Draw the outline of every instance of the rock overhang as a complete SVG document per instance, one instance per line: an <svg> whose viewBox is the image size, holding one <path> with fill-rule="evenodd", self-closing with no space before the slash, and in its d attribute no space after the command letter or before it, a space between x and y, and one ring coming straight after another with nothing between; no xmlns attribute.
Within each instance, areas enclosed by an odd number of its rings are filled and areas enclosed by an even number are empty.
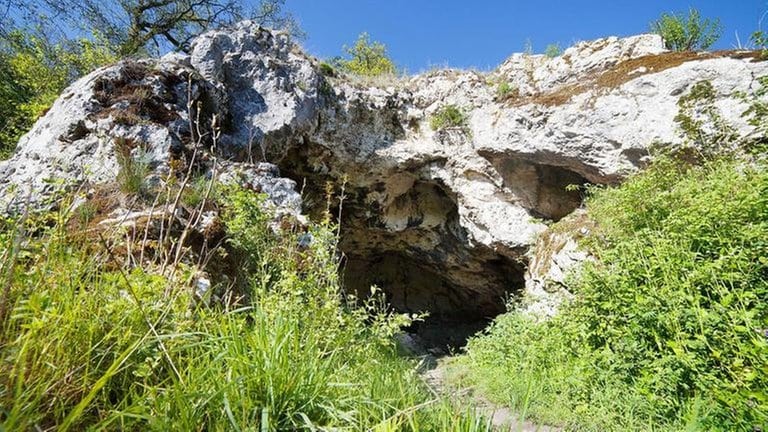
<svg viewBox="0 0 768 432"><path fill-rule="evenodd" d="M682 55L665 52L658 36L650 35L582 42L554 58L517 54L488 74L471 71L439 71L391 81L384 87L367 86L349 76L323 77L318 62L293 45L287 36L247 23L201 35L193 44L191 56L176 54L142 63L148 75L129 77L128 85L145 88L171 116L156 116L138 110L132 126L112 110L131 108L133 99L100 103L96 82L116 80L135 71L135 62L126 61L97 71L73 84L22 140L14 157L0 164L3 202L11 199L11 186L42 195L53 191L46 179L63 178L74 183L110 181L117 174L116 144L127 138L142 141L142 154L151 156L153 169L166 170L170 159L191 156L194 145L203 143L200 153L242 164L237 168L257 175L268 161L292 181L305 191L304 211L310 214L326 205L324 192L326 181L345 188L345 201L340 212L341 233L340 250L346 256L348 288L365 293L369 284L380 284L396 308L413 312L428 310L447 319L486 319L504 310L508 297L522 293L529 249L549 221L563 218L581 205L581 195L568 185L614 184L649 161L649 146L655 142L681 143L682 135L674 120L679 108L677 102L697 81L710 80L723 115L744 136L752 130L740 115L745 108L737 93L753 91L756 77L768 74L768 66L743 53ZM432 131L429 117L448 104L467 110L467 126L453 130ZM216 113L222 131L217 144L184 138L194 132L185 124ZM502 81L518 88L516 99L499 100L495 92ZM291 213L300 212L292 195ZM275 199L277 209L286 201ZM203 118L204 129L212 124Z"/></svg>

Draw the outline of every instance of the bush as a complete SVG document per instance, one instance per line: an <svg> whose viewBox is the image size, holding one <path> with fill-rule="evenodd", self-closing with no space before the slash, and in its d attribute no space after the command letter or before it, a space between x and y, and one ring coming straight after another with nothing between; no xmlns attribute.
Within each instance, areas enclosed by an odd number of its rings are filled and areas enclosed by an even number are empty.
<svg viewBox="0 0 768 432"><path fill-rule="evenodd" d="M675 51L682 51L705 50L711 47L720 37L722 33L722 27L718 19L702 19L698 10L691 8L688 13L687 17L680 13L663 13L660 18L650 24L651 31L662 36L665 44L666 48Z"/></svg>
<svg viewBox="0 0 768 432"><path fill-rule="evenodd" d="M760 55L761 59L768 59L768 34L762 31L756 31L750 36L750 40L756 49L760 50Z"/></svg>
<svg viewBox="0 0 768 432"><path fill-rule="evenodd" d="M555 58L559 56L562 52L561 48L560 48L559 44L551 44L546 47L544 55L549 58Z"/></svg>
<svg viewBox="0 0 768 432"><path fill-rule="evenodd" d="M661 157L647 172L636 176L619 188L594 190L586 205L598 228L587 245L600 262L586 265L574 283L576 300L548 322L537 322L514 310L498 319L486 335L471 340L464 363L470 370L470 376L498 401L527 409L543 420L591 430L757 430L768 423L768 336L768 209L768 170L764 163L752 167L734 159L713 160L697 168Z"/></svg>
<svg viewBox="0 0 768 432"><path fill-rule="evenodd" d="M121 268L111 254L126 253L119 244L111 249L76 232L69 233L68 214L57 215L54 222L0 220L0 247L7 252L0 263L7 289L0 293L0 327L0 430L34 430L40 427L59 430L256 430L267 431L310 430L488 430L486 422L471 413L458 413L449 403L434 401L414 372L414 363L396 356L391 336L410 318L390 313L377 301L356 302L340 292L335 230L328 224L311 227L312 242L299 244L300 233L275 234L269 226L272 216L263 210L261 195L242 189L229 187L220 198L228 240L225 256L243 257L232 277L245 279L244 292L233 292L229 301L202 302L190 284L196 269L182 265L174 279L149 268ZM231 293L231 283L223 279L207 293ZM18 237L20 223L36 236Z"/></svg>
<svg viewBox="0 0 768 432"><path fill-rule="evenodd" d="M508 82L504 81L497 84L496 95L496 101L502 101L519 96L519 89L514 85Z"/></svg>
<svg viewBox="0 0 768 432"><path fill-rule="evenodd" d="M351 57L348 59L337 59L336 62L345 70L356 75L367 76L377 76L387 74L393 74L397 71L392 60L388 57L386 47L384 44L375 41L371 42L369 35L363 32L352 47L344 47L344 51Z"/></svg>
<svg viewBox="0 0 768 432"><path fill-rule="evenodd" d="M336 72L334 68L331 64L325 62L321 62L319 66L319 70L321 74L322 75L328 77L334 77L336 76Z"/></svg>
<svg viewBox="0 0 768 432"><path fill-rule="evenodd" d="M451 127L458 128L464 128L467 126L468 118L467 114L462 109L455 105L452 104L444 106L439 109L431 116L430 123L431 128L436 131Z"/></svg>

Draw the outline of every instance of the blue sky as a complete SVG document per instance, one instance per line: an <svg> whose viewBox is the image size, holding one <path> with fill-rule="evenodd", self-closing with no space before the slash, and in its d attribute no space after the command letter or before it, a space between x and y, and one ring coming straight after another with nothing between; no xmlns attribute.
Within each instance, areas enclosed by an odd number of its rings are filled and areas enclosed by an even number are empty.
<svg viewBox="0 0 768 432"><path fill-rule="evenodd" d="M392 58L409 72L417 72L435 65L492 69L512 53L523 51L526 40L530 40L535 52L542 52L549 43L558 43L565 48L580 40L586 40L612 35L631 35L648 31L648 23L666 11L687 11L689 7L696 7L705 17L719 17L725 32L715 48L733 48L736 43L736 31L743 44L747 42L750 34L758 28L759 19L768 7L768 0L570 0L486 0L288 0L287 7L299 20L309 37L302 43L308 51L319 57L339 55L344 44L351 44L360 32L367 31L373 39L386 43ZM768 30L768 17L762 25Z"/></svg>

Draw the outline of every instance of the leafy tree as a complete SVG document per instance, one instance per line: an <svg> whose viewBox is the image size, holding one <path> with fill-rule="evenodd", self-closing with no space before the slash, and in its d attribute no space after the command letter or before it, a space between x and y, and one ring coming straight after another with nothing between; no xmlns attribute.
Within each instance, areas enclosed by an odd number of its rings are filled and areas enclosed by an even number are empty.
<svg viewBox="0 0 768 432"><path fill-rule="evenodd" d="M73 80L97 67L115 60L112 49L104 43L85 39L52 43L41 35L15 30L8 34L0 43L0 158L7 157L23 134L30 128L36 119L46 111L64 88Z"/></svg>
<svg viewBox="0 0 768 432"><path fill-rule="evenodd" d="M367 76L378 76L384 74L392 74L396 72L396 68L393 61L388 57L385 44L375 41L371 41L369 35L365 32L360 34L355 44L351 47L344 47L344 51L351 57L348 59L333 59L341 68L358 75Z"/></svg>
<svg viewBox="0 0 768 432"><path fill-rule="evenodd" d="M145 53L158 54L168 50L188 50L191 39L206 30L228 25L238 20L249 19L274 28L287 29L297 36L302 36L294 18L284 10L285 0L260 0L254 8L244 8L239 0L33 0L23 3L13 0L0 0L0 5L14 10L16 16L21 16L38 26L56 30L63 35L79 30L91 33L96 29L123 56ZM60 18L54 21L51 16Z"/></svg>
<svg viewBox="0 0 768 432"><path fill-rule="evenodd" d="M688 13L687 17L680 13L664 13L658 20L654 21L650 24L651 30L655 33L661 35L664 40L666 48L675 51L682 51L705 50L711 47L720 37L722 33L722 28L719 19L703 19L697 9L691 8Z"/></svg>

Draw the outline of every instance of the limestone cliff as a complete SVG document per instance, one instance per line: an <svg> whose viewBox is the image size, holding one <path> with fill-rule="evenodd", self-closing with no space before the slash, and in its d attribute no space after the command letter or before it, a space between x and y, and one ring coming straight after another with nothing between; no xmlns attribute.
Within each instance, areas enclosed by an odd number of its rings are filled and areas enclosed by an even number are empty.
<svg viewBox="0 0 768 432"><path fill-rule="evenodd" d="M523 291L532 246L549 221L559 220L579 208L582 196L567 185L614 184L649 161L651 144L680 145L684 136L675 120L680 110L679 101L697 82L711 82L719 113L742 137L754 133L740 114L747 108L738 94L754 92L757 78L768 73L768 66L752 52L666 53L659 36L643 35L623 39L611 38L579 43L556 58L516 53L491 73L445 69L409 77L368 81L339 73L323 74L320 65L286 37L244 21L231 29L208 32L195 40L190 55L171 54L156 60L126 61L97 70L73 84L21 140L13 158L0 164L0 201L11 212L30 201L39 206L61 186L90 185L114 181L120 166L120 154L139 159L151 169L147 181L162 182L174 165L196 163L220 173L248 172L249 183L270 195L274 206L284 212L299 214L299 192L304 192L303 211L310 214L325 207L323 192L327 181L345 193L342 205L335 209L342 221L340 248L346 257L345 278L348 288L365 292L372 283L384 288L393 306L410 311L428 310L448 320L484 319L503 311L506 297ZM450 104L467 114L466 124L435 130L430 127L431 116ZM532 273L528 271L528 288L541 291L544 276ZM536 268L552 269L534 257ZM275 165L286 179L275 178Z"/></svg>

